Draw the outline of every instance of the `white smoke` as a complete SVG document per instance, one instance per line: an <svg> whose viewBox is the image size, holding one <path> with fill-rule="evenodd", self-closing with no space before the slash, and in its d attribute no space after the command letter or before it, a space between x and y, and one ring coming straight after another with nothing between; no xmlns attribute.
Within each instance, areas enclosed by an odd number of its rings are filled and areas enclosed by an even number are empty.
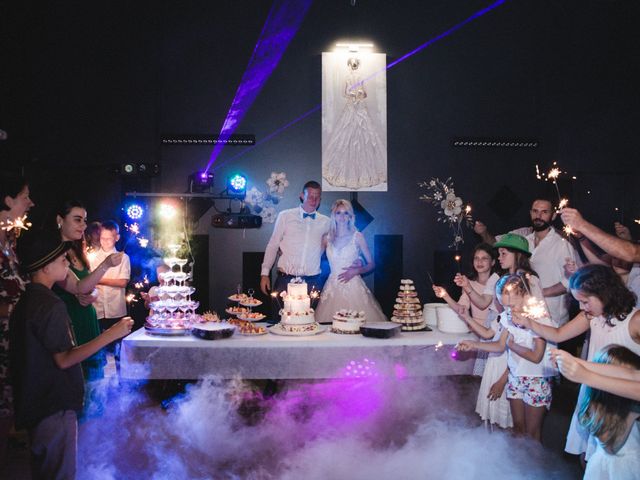
<svg viewBox="0 0 640 480"><path fill-rule="evenodd" d="M186 393L173 399L163 408L144 394L144 385L123 387L106 381L96 389L108 399L101 416L88 419L80 426L78 478L94 480L130 479L323 479L383 480L392 479L499 479L575 478L575 472L555 454L529 440L515 438L501 431L489 433L479 423L473 411L477 386L469 387L458 381L439 378L398 380L377 378L333 380L309 383L291 382L276 396L264 400L256 388L243 382L208 378L188 387Z"/></svg>

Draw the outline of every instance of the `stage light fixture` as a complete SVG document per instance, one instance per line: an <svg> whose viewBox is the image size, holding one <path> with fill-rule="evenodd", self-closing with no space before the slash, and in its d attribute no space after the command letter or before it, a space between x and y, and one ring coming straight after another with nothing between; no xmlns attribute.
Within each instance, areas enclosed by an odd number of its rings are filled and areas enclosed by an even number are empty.
<svg viewBox="0 0 640 480"><path fill-rule="evenodd" d="M141 205L137 204L133 203L135 204L130 204L126 209L126 213L130 220L137 220L141 219L144 214L144 209Z"/></svg>
<svg viewBox="0 0 640 480"><path fill-rule="evenodd" d="M245 176L238 174L236 174L229 178L227 186L227 193L231 196L241 198L245 198L246 192L247 180Z"/></svg>
<svg viewBox="0 0 640 480"><path fill-rule="evenodd" d="M124 175L134 175L136 172L136 165L133 163L125 163L121 165L120 173Z"/></svg>
<svg viewBox="0 0 640 480"><path fill-rule="evenodd" d="M214 174L211 172L203 171L192 173L188 178L189 180L189 191L192 193L207 193L212 191L214 180Z"/></svg>

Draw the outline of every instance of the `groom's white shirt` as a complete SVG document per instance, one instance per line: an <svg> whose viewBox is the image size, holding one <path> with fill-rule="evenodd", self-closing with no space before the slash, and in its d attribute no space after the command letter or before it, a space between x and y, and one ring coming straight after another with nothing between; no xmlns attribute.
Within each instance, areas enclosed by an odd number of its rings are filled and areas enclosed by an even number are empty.
<svg viewBox="0 0 640 480"><path fill-rule="evenodd" d="M276 220L273 233L266 248L260 275L268 276L279 251L282 252L277 264L277 269L289 275L308 276L320 274L320 262L323 251L322 244L322 238L329 230L330 218L315 211L315 220L310 217L303 218L305 213L301 206L280 212Z"/></svg>

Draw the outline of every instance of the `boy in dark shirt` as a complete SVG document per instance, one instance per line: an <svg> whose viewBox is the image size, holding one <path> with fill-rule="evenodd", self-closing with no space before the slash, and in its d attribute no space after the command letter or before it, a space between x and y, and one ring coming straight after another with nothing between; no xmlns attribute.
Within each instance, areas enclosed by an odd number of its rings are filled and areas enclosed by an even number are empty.
<svg viewBox="0 0 640 480"><path fill-rule="evenodd" d="M19 242L18 252L22 267L31 277L31 282L15 307L11 318L10 329L11 341L10 345L11 369L14 388L14 403L16 427L28 429L30 439L32 459L32 474L34 479L75 478L76 466L77 412L82 409L84 386L80 362L92 355L109 343L130 333L133 322L132 318L126 317L96 338L80 346L76 345L70 320L64 303L50 290L54 283L65 279L69 263L65 254L72 242L61 242L58 232L44 233L28 233Z"/></svg>

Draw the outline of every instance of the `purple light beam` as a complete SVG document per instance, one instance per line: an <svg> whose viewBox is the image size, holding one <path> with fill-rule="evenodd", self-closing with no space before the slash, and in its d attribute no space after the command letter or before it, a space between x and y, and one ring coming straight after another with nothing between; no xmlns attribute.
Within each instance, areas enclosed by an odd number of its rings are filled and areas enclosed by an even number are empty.
<svg viewBox="0 0 640 480"><path fill-rule="evenodd" d="M248 65L244 73L222 127L219 138L224 141L232 135L251 106L267 80L278 64L293 37L298 30L313 0L275 0L271 8L259 37ZM224 142L219 142L215 146L210 156L205 172L209 170L224 147Z"/></svg>
<svg viewBox="0 0 640 480"><path fill-rule="evenodd" d="M448 36L474 20L490 12L503 4L508 0L498 0L482 9L438 35L430 39L386 66L385 68L375 72L351 88L354 88L372 79L381 73L394 67L403 61L418 53ZM240 157L283 132L290 127L303 120L320 109L321 105L319 104L314 107L293 120L284 125L254 144L216 166L218 168L227 163ZM213 160L210 161L207 167L207 172L211 165ZM213 154L211 158L215 159Z"/></svg>

